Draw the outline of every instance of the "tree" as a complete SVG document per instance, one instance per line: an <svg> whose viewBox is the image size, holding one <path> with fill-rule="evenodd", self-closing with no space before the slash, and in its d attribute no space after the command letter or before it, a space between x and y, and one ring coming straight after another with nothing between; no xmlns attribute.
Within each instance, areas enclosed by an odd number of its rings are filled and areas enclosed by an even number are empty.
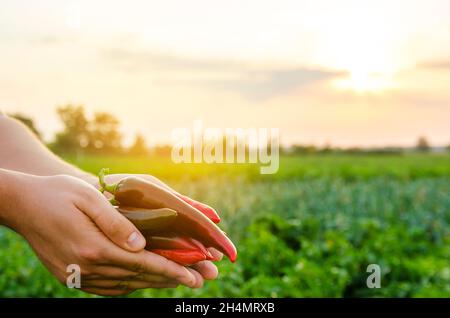
<svg viewBox="0 0 450 318"><path fill-rule="evenodd" d="M140 134L139 133L135 135L135 139L133 144L128 150L130 154L135 155L143 155L148 154L148 150L144 137Z"/></svg>
<svg viewBox="0 0 450 318"><path fill-rule="evenodd" d="M18 120L24 124L40 139L41 139L41 134L37 129L32 118L29 117L19 113L15 113L13 114L9 114L9 116Z"/></svg>
<svg viewBox="0 0 450 318"><path fill-rule="evenodd" d="M319 150L320 152L325 153L329 153L333 152L333 148L331 144L332 143L326 142L322 149Z"/></svg>
<svg viewBox="0 0 450 318"><path fill-rule="evenodd" d="M291 147L292 149L292 153L297 154L308 154L315 153L317 152L317 148L313 145L304 145L296 144Z"/></svg>
<svg viewBox="0 0 450 318"><path fill-rule="evenodd" d="M109 153L120 152L122 149L122 136L119 131L119 127L120 123L118 119L112 115L103 111L98 113L94 114L94 118L88 125L88 130L89 150L96 152Z"/></svg>
<svg viewBox="0 0 450 318"><path fill-rule="evenodd" d="M56 150L67 152L75 151L80 149L85 149L89 146L88 130L87 132L88 121L86 117L84 107L82 106L76 106L69 104L57 108L57 113L64 126L63 131L58 133L52 146Z"/></svg>
<svg viewBox="0 0 450 318"><path fill-rule="evenodd" d="M120 152L122 148L121 144L122 136L119 131L119 120L112 115L104 112L94 114L94 118L90 120L86 115L83 106L75 106L71 104L57 108L57 113L64 126L63 130L56 135L55 142L51 145L54 150L65 152L76 152L83 151L107 153Z"/></svg>
<svg viewBox="0 0 450 318"><path fill-rule="evenodd" d="M417 150L424 152L429 151L430 147L430 146L427 139L424 137L422 136L418 138L417 144L416 146Z"/></svg>

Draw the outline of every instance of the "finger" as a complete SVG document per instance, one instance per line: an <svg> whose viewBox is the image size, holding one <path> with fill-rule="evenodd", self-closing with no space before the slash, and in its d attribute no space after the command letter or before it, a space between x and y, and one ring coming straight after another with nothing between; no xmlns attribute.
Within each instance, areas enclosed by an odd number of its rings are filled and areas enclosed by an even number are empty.
<svg viewBox="0 0 450 318"><path fill-rule="evenodd" d="M175 288L180 284L173 282L167 282L163 283L159 282L137 281L113 280L94 280L85 282L84 288L90 288L114 290L133 290L149 288Z"/></svg>
<svg viewBox="0 0 450 318"><path fill-rule="evenodd" d="M132 280L141 275L141 273L118 267L106 265L100 265L95 268L91 274L87 277L83 277L83 280L95 280L104 278L108 279L117 280Z"/></svg>
<svg viewBox="0 0 450 318"><path fill-rule="evenodd" d="M189 286L192 288L201 288L203 286L204 280L201 274L199 273L195 270L191 268L187 268L187 270L193 274L195 276L196 282L193 286Z"/></svg>
<svg viewBox="0 0 450 318"><path fill-rule="evenodd" d="M223 253L222 253L216 249L214 248L208 248L208 251L212 254L213 258L212 261L218 261L222 260L223 257Z"/></svg>
<svg viewBox="0 0 450 318"><path fill-rule="evenodd" d="M211 262L209 261L201 261L191 266L194 270L198 272L205 280L213 280L217 278L218 274L218 270L216 266Z"/></svg>
<svg viewBox="0 0 450 318"><path fill-rule="evenodd" d="M79 200L77 207L90 217L105 235L120 247L132 252L136 252L144 249L146 243L145 239L135 226L116 210L106 199L100 192L94 191L81 200Z"/></svg>
<svg viewBox="0 0 450 318"><path fill-rule="evenodd" d="M107 280L112 280L135 281L145 281L155 283L175 283L179 284L179 282L161 275L151 274L146 274L135 272L129 270L116 267L106 266L99 266L93 271L95 272L87 277L83 278L84 281Z"/></svg>
<svg viewBox="0 0 450 318"><path fill-rule="evenodd" d="M117 248L108 249L106 253L108 253L107 258L109 262L115 266L118 266L131 271L144 274L161 275L170 279L178 282L189 287L196 285L196 277L186 268L157 254L144 250L137 253L130 253L117 247Z"/></svg>
<svg viewBox="0 0 450 318"><path fill-rule="evenodd" d="M122 290L112 289L92 288L83 288L82 291L92 294L93 294L101 296L121 296L129 294L132 292L136 291L134 290Z"/></svg>

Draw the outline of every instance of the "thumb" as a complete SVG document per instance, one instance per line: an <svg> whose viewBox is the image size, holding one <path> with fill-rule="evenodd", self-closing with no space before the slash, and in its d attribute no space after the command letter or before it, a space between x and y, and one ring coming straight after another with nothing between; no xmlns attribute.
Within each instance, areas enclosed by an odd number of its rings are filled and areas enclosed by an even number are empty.
<svg viewBox="0 0 450 318"><path fill-rule="evenodd" d="M92 220L109 239L119 246L131 252L137 252L143 250L146 245L146 240L136 227L110 204L106 198L99 192L93 192L96 194L89 195L87 199L83 201L79 207L84 213L92 219Z"/></svg>

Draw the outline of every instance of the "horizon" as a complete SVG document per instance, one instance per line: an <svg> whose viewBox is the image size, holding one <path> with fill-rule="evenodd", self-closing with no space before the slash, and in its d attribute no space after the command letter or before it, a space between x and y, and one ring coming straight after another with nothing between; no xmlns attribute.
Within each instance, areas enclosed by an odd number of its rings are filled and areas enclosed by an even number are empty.
<svg viewBox="0 0 450 318"><path fill-rule="evenodd" d="M450 148L450 143L437 145L430 142L427 136L423 135L418 137L408 145L391 144L377 145L351 145L343 146L337 145L327 142L322 144L306 143L297 143L299 142L287 143L283 142L282 136L279 136L279 140L280 150L289 150L296 147L312 147L319 151L324 149L339 150L351 150L356 149L364 151L367 150L385 150L390 149L406 150L418 148L417 146L419 139L424 138L428 145L431 151ZM149 143L145 136L144 136L139 133L134 134L127 139L123 139L122 142L121 147L125 149L131 147L137 135L144 137L144 140L148 149L163 147L174 147L178 144L172 140L159 142ZM6 115L13 116L23 116L28 119L31 119L35 129L45 143L50 144L55 141L56 134L62 131L56 131L53 135L45 137L39 129L39 123L34 120L34 118L30 117L26 114L22 113L6 113ZM228 130L235 131L236 129L232 127L228 127L223 129L212 127L204 127L202 137L203 143L210 143L211 141L208 137L208 133L205 133L205 130L214 129L212 130L226 131ZM243 134L256 128L252 127L250 128L236 128L242 131ZM184 127L182 128L177 128L171 133L175 133L178 129L185 130L190 128ZM238 138L239 134L226 135L233 138ZM122 139L124 136L119 128ZM184 147L185 145L178 143Z"/></svg>
<svg viewBox="0 0 450 318"><path fill-rule="evenodd" d="M207 1L129 1L125 2L44 0L35 2L5 0L0 15L0 109L8 113L21 113L34 119L45 140L49 141L61 127L55 112L57 106L70 103L84 105L88 113L105 111L119 118L126 145L132 141L136 133L143 134L149 146L169 143L172 130L184 127L190 128L195 120L202 119L206 127L227 128L280 128L281 144L309 144L347 148L358 147L413 147L419 137L425 136L432 147L446 147L450 143L450 2L444 0L422 1L373 1L365 2L346 0L339 3L323 1L260 1L212 3Z"/></svg>

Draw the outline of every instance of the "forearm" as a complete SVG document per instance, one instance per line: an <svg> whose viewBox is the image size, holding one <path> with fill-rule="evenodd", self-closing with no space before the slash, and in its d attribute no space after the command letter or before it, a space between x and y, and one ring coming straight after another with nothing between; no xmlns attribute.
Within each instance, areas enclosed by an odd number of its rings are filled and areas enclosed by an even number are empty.
<svg viewBox="0 0 450 318"><path fill-rule="evenodd" d="M26 126L14 119L0 115L0 151L2 155L0 157L0 168L24 172L29 174L47 176L61 174L65 174L86 179L94 178L91 175L62 160L50 151L32 134Z"/></svg>

